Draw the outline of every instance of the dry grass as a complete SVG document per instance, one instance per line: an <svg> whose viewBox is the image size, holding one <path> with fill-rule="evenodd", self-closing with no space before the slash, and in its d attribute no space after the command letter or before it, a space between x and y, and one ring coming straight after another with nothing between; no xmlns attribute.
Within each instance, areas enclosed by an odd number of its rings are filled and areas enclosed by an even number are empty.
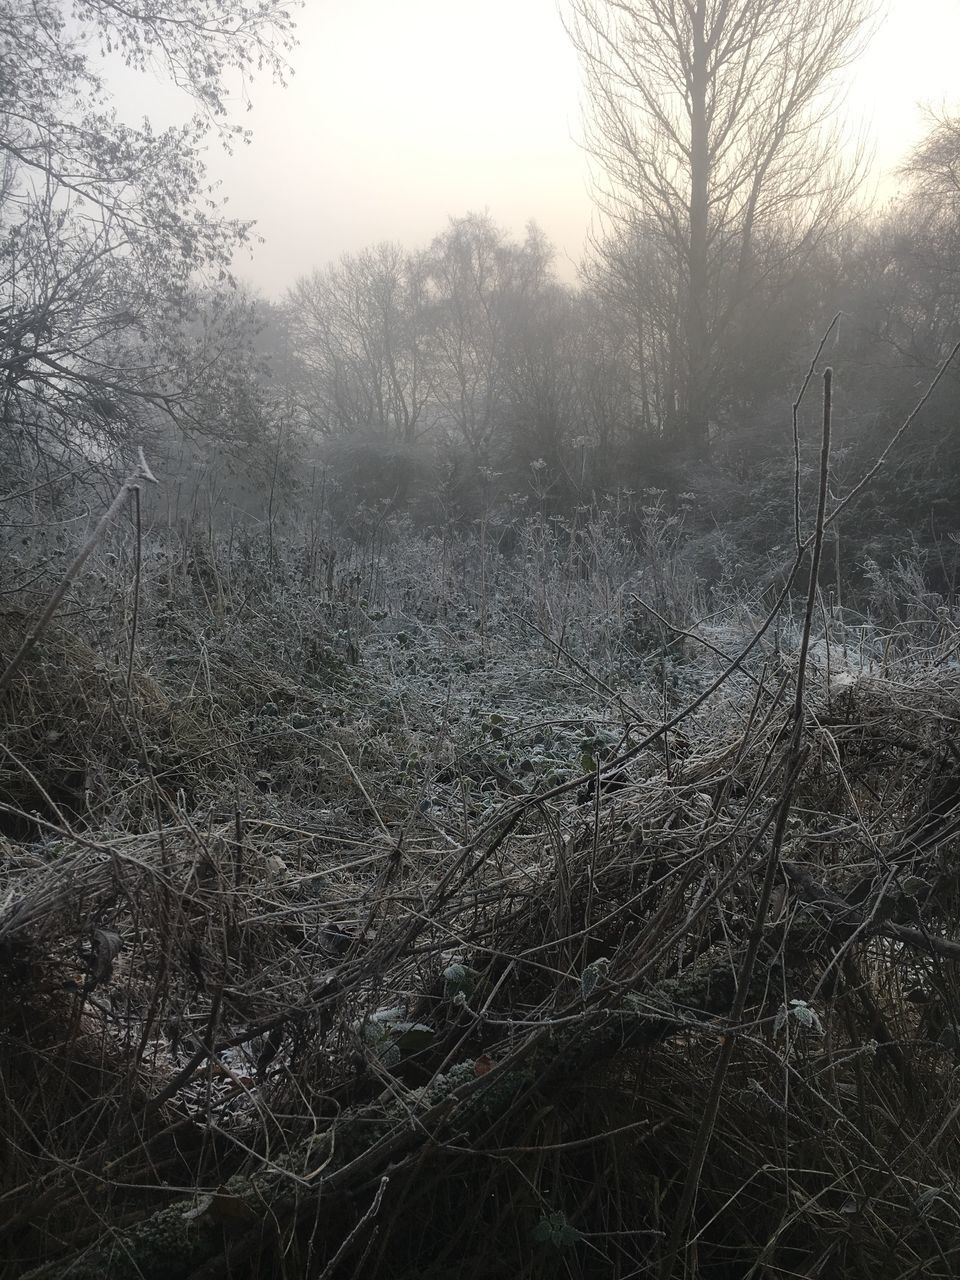
<svg viewBox="0 0 960 1280"><path fill-rule="evenodd" d="M673 575L656 582L658 623L599 572L549 547L540 529L522 558L473 560L473 545L402 540L329 589L303 578L299 548L248 552L146 545L134 683L125 688L129 607L116 607L106 638L78 620L106 616L78 594L76 623L49 631L5 703L0 941L1 1275L410 1277L681 1276L954 1275L960 1251L958 901L960 679L951 613L903 607L891 628L818 614L802 763L742 1019L728 1017L756 922L760 882L785 789L795 652L789 617L706 702L641 751L650 729L694 702L727 663L755 601L699 624L697 592ZM735 1037L682 1257L665 1253L722 1044ZM0 654L13 650L26 624L22 609L3 614ZM622 579L653 604L643 557Z"/></svg>

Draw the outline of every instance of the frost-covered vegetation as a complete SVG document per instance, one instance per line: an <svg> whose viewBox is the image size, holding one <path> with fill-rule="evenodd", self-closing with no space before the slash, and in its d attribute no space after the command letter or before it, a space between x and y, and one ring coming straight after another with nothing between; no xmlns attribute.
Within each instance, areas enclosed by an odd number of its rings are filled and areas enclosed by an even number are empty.
<svg viewBox="0 0 960 1280"><path fill-rule="evenodd" d="M284 75L293 16L278 0L120 5L111 0L0 1L0 1280L398 1280L587 1278L952 1277L960 1270L960 987L960 639L956 356L960 323L956 119L933 120L895 208L852 215L857 176L825 131L837 76L855 61L872 7L863 0L569 1L564 12L587 79L588 142L603 173L605 219L575 286L562 283L535 224L518 241L486 216L459 216L420 250L386 243L308 273L277 305L243 295L229 273L249 226L224 219L203 173L206 146L242 136L226 109L256 70ZM161 131L114 114L101 67L118 54L131 72L160 71L197 107L193 122Z"/></svg>
<svg viewBox="0 0 960 1280"><path fill-rule="evenodd" d="M789 754L804 601L762 592L735 600L692 576L674 529L648 496L645 511L594 512L576 527L536 518L518 527L508 555L480 531L422 534L388 521L369 544L290 529L283 536L119 531L97 549L11 689L4 711L2 968L5 1275L391 1275L654 1274L665 1265L725 1044L731 1047L691 1219L700 1271L710 1277L796 1271L951 1274L960 1240L954 1125L957 767L960 616L906 561L892 577L874 570L857 612L817 595L808 661L802 756ZM22 639L30 610L4 609L3 653ZM772 895L758 914L771 847L778 853ZM735 671L735 661L769 620L765 634Z"/></svg>

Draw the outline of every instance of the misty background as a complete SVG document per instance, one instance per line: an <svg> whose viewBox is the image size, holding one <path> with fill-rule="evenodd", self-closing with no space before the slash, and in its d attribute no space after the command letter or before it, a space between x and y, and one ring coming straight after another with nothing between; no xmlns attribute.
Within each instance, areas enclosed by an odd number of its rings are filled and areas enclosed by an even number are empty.
<svg viewBox="0 0 960 1280"><path fill-rule="evenodd" d="M419 530L482 527L505 555L524 520L578 521L610 504L638 528L654 509L673 522L693 574L712 589L775 584L789 557L793 468L812 482L817 408L807 401L792 440L791 401L819 341L836 369L834 483L838 495L865 472L949 351L960 320L960 253L956 217L960 128L950 94L960 18L955 4L930 0L921 23L906 2L779 6L756 0L704 11L719 39L698 90L684 52L689 31L670 29L669 10L588 2L358 4L254 7L164 31L92 0L63 23L37 27L31 56L11 8L3 227L7 248L5 417L11 492L27 489L35 466L66 467L69 479L42 492L81 504L88 477L110 482L142 445L165 481L145 494L150 519L176 528L246 523L291 537L381 539L408 521ZM952 583L955 513L960 496L954 372L948 369L910 437L842 528L828 571L866 589L873 566L914 547L939 587ZM81 51L78 77L56 60L67 46ZM23 561L28 578L42 537Z"/></svg>
<svg viewBox="0 0 960 1280"><path fill-rule="evenodd" d="M236 260L238 276L274 300L304 271L387 238L413 247L429 239L450 215L484 210L514 235L534 218L558 251L557 271L564 280L574 280L595 223L590 156L583 148L585 97L577 55L564 31L557 0L414 0L400 7L389 0L316 1L297 14L297 45L289 56L290 76L283 86L260 80L247 113L237 93L238 116L253 136L231 159L212 148L208 160L234 215L255 219L264 242ZM839 77L839 111L851 146L862 139L873 161L864 199L886 201L904 188L897 168L924 134L925 109L950 108L956 101L956 50L960 45L960 11L953 0L889 0L878 9L873 36L858 62ZM124 113L134 118L144 110L165 124L191 111L188 99L154 75L129 72L108 63L104 68Z"/></svg>

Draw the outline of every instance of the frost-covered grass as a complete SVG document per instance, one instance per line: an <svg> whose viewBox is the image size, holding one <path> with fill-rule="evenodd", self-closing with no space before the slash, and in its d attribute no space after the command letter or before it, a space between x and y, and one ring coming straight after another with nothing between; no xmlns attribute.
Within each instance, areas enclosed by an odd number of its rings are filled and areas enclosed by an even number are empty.
<svg viewBox="0 0 960 1280"><path fill-rule="evenodd" d="M362 1273L404 1280L410 1275L537 1276L563 1258L574 1275L649 1275L692 1154L735 979L749 949L770 840L787 789L784 772L799 640L799 604L788 600L748 658L668 732L652 736L719 680L768 618L771 592L701 582L686 566L681 524L652 505L639 521L599 517L424 533L384 523L366 544L302 533L145 534L138 580L129 535L100 552L4 706L0 935L0 1032L8 1049L0 1128L13 1155L0 1182L0 1222L13 1222L10 1277L44 1258L133 1258L143 1272L139 1226L166 1245L155 1274L168 1274L186 1245L212 1249L219 1213L256 1235L275 1274L320 1274L351 1234L372 1249ZM777 891L759 924L762 946L700 1189L703 1273L746 1275L762 1256L786 1274L849 1261L851 1203L858 1205L857 1266L875 1275L952 1274L960 1251L951 1206L960 1201L955 1120L939 1150L929 1151L929 1119L955 1116L952 1027L956 1020L957 870L958 618L906 561L842 607L826 594L814 616L802 768L783 826ZM56 562L2 619L6 653L48 587ZM433 1112L456 1089L457 1108Z"/></svg>
<svg viewBox="0 0 960 1280"><path fill-rule="evenodd" d="M681 520L662 511L654 494L643 508L585 513L576 519L417 532L403 522L382 522L364 544L306 530L273 537L243 528L218 533L146 533L138 581L129 533L98 554L64 607L63 621L91 649L107 687L116 687L126 671L136 602L135 666L208 743L170 745L156 777L181 792L184 805L219 812L239 800L360 821L465 827L510 795L562 784L589 770L692 701L745 648L766 618L774 593L701 582L687 566ZM823 704L860 679L953 667L960 638L956 609L925 586L917 563L904 558L887 576L871 564L856 609L825 594L816 613L810 656L811 687ZM775 689L793 671L799 639L799 603L788 600L749 659L683 728L687 737L708 737L745 718L760 686ZM155 820L142 801L150 782L132 741L123 751L109 733L76 744L84 760L61 760L62 773L86 772L84 809L120 823ZM63 538L59 556L43 545L22 571L36 580L22 603L39 602L71 549ZM363 776L366 799L349 769Z"/></svg>

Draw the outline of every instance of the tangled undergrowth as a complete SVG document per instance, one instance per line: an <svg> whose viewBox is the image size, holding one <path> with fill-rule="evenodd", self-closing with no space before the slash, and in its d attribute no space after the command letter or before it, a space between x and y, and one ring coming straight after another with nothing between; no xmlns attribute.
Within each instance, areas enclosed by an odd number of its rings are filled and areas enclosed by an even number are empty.
<svg viewBox="0 0 960 1280"><path fill-rule="evenodd" d="M766 611L759 597L708 619L698 587L638 562L610 572L596 540L574 555L538 527L507 557L475 540L404 538L374 554L307 555L304 543L145 540L136 573L118 546L110 573L85 577L4 698L0 784L0 1056L0 1277L287 1277L601 1277L953 1276L960 1260L960 991L960 797L958 620L950 602L927 599L885 622L822 605L810 654L801 755L791 754L798 632L787 603L744 661L736 663ZM0 657L9 659L36 609L29 597L0 615Z"/></svg>

